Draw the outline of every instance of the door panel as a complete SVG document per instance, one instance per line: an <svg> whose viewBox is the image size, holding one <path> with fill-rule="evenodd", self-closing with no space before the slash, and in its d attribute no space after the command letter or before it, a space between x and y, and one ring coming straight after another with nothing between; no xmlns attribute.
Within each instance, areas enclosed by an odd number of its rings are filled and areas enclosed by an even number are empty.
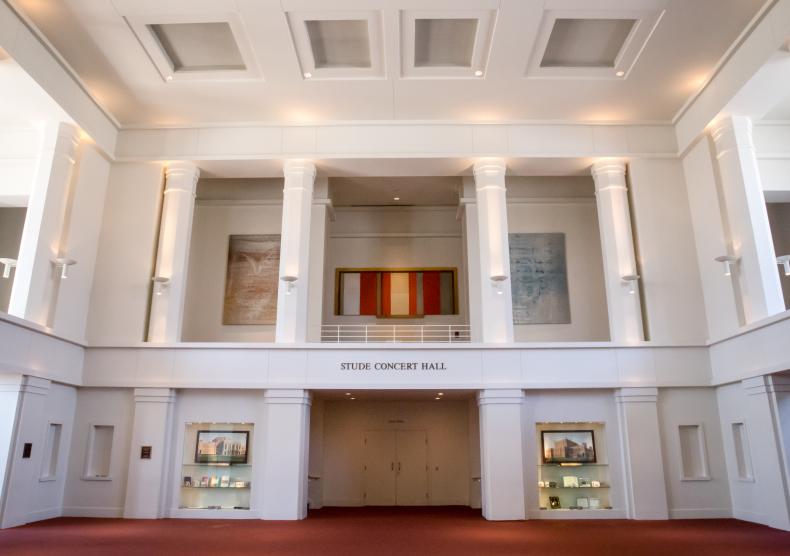
<svg viewBox="0 0 790 556"><path fill-rule="evenodd" d="M427 439L426 432L418 430L399 430L396 437L397 441L397 482L396 497L397 505L406 506L428 505Z"/></svg>
<svg viewBox="0 0 790 556"><path fill-rule="evenodd" d="M365 483L365 505L384 506L396 505L396 431L373 431L365 431L365 451L364 471Z"/></svg>

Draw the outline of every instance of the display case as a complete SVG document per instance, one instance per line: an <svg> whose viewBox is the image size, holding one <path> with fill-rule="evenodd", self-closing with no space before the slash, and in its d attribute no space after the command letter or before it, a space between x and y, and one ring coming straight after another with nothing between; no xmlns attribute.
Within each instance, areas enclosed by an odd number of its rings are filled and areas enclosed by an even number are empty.
<svg viewBox="0 0 790 556"><path fill-rule="evenodd" d="M245 423L188 423L185 430L180 482L179 508L190 510L249 510L252 479L252 457L253 425Z"/></svg>
<svg viewBox="0 0 790 556"><path fill-rule="evenodd" d="M550 513L563 512L568 517L572 517L572 512L583 512L585 516L592 512L607 513L612 510L610 491L611 483L603 423L539 423L537 427L538 453L538 486L540 510Z"/></svg>

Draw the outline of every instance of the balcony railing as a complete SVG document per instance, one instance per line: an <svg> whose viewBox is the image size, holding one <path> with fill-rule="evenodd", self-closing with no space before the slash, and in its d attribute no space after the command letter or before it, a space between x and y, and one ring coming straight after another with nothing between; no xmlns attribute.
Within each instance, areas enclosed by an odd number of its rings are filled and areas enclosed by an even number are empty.
<svg viewBox="0 0 790 556"><path fill-rule="evenodd" d="M349 325L342 325L322 325L321 334L321 342L334 343L400 343L470 343L470 325Z"/></svg>

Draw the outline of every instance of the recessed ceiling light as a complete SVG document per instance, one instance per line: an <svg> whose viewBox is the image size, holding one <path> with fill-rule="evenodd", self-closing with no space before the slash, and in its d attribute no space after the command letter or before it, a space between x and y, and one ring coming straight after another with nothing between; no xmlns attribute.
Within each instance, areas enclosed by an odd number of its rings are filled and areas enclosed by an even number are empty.
<svg viewBox="0 0 790 556"><path fill-rule="evenodd" d="M400 197L393 197L394 202L395 201L399 201L400 199Z"/></svg>
<svg viewBox="0 0 790 556"><path fill-rule="evenodd" d="M312 73L308 72L306 72L303 74L305 79L310 79L312 77Z"/></svg>
<svg viewBox="0 0 790 556"><path fill-rule="evenodd" d="M444 394L443 392L440 392L436 395L441 396L445 395Z"/></svg>
<svg viewBox="0 0 790 556"><path fill-rule="evenodd" d="M476 77L480 77L483 76L483 71L481 70L476 70L474 73L474 74Z"/></svg>
<svg viewBox="0 0 790 556"><path fill-rule="evenodd" d="M347 396L350 396L351 394L352 393L348 392L344 394Z"/></svg>
<svg viewBox="0 0 790 556"><path fill-rule="evenodd" d="M616 74L617 77L624 77L625 73L624 71L617 71Z"/></svg>
<svg viewBox="0 0 790 556"><path fill-rule="evenodd" d="M173 79L173 75L167 75L166 78L167 81L172 81Z"/></svg>
<svg viewBox="0 0 790 556"><path fill-rule="evenodd" d="M355 400L357 398L353 397L348 398L351 400Z"/></svg>
<svg viewBox="0 0 790 556"><path fill-rule="evenodd" d="M440 400L443 398L439 397L435 397L435 400Z"/></svg>

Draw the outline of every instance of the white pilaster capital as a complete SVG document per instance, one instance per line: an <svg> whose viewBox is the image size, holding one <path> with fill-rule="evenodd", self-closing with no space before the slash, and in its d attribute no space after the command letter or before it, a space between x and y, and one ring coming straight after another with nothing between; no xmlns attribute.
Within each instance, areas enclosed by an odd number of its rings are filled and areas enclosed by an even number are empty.
<svg viewBox="0 0 790 556"><path fill-rule="evenodd" d="M615 391L616 402L620 404L631 403L649 403L656 404L658 396L658 389L654 387L634 387L632 388L621 388Z"/></svg>
<svg viewBox="0 0 790 556"><path fill-rule="evenodd" d="M314 180L316 173L316 167L312 161L301 159L289 159L284 162L283 169L283 173L286 178L291 176L296 177L308 177L312 180Z"/></svg>
<svg viewBox="0 0 790 556"><path fill-rule="evenodd" d="M312 396L309 391L298 389L267 389L264 394L264 403L268 404L289 405L303 405L310 406L312 403Z"/></svg>
<svg viewBox="0 0 790 556"><path fill-rule="evenodd" d="M625 161L621 159L603 159L597 161L592 165L591 172L597 187L601 184L605 186L615 180L620 181L624 180L626 172L627 166Z"/></svg>
<svg viewBox="0 0 790 556"><path fill-rule="evenodd" d="M477 396L477 400L478 406L498 404L501 405L519 405L523 403L525 396L524 391L520 389L487 389L478 391Z"/></svg>
<svg viewBox="0 0 790 556"><path fill-rule="evenodd" d="M719 119L713 125L710 131L710 134L714 142L717 154L720 157L728 151L739 148L743 148L754 149L753 136L753 124L750 118L746 116L728 116Z"/></svg>
<svg viewBox="0 0 790 556"><path fill-rule="evenodd" d="M25 375L5 375L0 375L0 392L22 393L40 395L47 395L51 385L51 380Z"/></svg>
<svg viewBox="0 0 790 556"><path fill-rule="evenodd" d="M767 395L774 392L785 392L790 391L790 385L786 379L773 380L775 378L769 375L748 378L741 381L742 388L747 396L752 396Z"/></svg>
<svg viewBox="0 0 790 556"><path fill-rule="evenodd" d="M486 178L504 178L507 170L507 167L504 159L498 158L487 158L476 161L473 167L473 171L477 188L483 185L487 185Z"/></svg>
<svg viewBox="0 0 790 556"><path fill-rule="evenodd" d="M175 400L175 390L168 388L134 388L134 397L135 403L173 403Z"/></svg>
<svg viewBox="0 0 790 556"><path fill-rule="evenodd" d="M194 163L183 161L173 162L168 164L165 170L165 176L166 180L165 193L173 191L187 192L194 195L200 175L200 170Z"/></svg>
<svg viewBox="0 0 790 556"><path fill-rule="evenodd" d="M50 149L57 153L65 155L73 163L75 159L77 150L81 141L79 129L72 124L64 122L52 122L47 124L46 138L44 144L44 149Z"/></svg>

